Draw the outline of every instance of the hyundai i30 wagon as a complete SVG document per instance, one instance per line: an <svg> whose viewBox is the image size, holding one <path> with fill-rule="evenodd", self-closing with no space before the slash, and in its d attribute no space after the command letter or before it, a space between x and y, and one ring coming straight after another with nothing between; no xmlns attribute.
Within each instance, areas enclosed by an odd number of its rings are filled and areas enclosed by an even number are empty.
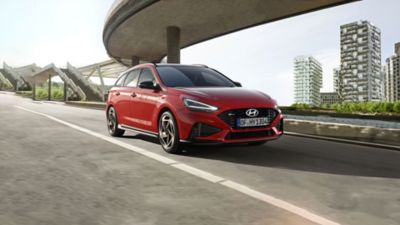
<svg viewBox="0 0 400 225"><path fill-rule="evenodd" d="M270 140L278 139L283 133L283 116L277 105L276 101L263 92L242 88L240 83L233 81L214 69L201 65L161 64L141 64L126 71L120 75L115 84L109 91L106 109L108 131L113 136L122 136L126 130L157 137L163 149L170 153L179 153L184 144L213 144L236 143L247 143L253 145L260 145Z"/></svg>

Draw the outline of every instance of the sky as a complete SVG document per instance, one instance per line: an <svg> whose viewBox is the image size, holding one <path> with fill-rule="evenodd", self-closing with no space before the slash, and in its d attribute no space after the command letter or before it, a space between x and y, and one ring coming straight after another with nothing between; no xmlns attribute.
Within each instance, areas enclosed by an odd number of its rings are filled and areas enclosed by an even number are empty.
<svg viewBox="0 0 400 225"><path fill-rule="evenodd" d="M323 67L323 87L320 91L333 91L333 68L340 65L340 29L340 25L360 20L368 20L381 30L382 62L388 57L392 55L394 50L394 43L400 42L400 0L365 0L318 11L262 25L230 34L217 38L183 49L181 53L181 63L190 64L205 64L218 70L234 80L241 82L244 87L263 91L277 100L280 105L290 105L294 100L293 61L296 56L303 55L311 55L321 62ZM29 0L0 0L1 11L0 16L0 61L16 67L32 63L43 66L53 62L58 66L64 67L68 61L76 66L82 66L102 61L108 59L102 40L102 32L106 16L114 0Z"/></svg>

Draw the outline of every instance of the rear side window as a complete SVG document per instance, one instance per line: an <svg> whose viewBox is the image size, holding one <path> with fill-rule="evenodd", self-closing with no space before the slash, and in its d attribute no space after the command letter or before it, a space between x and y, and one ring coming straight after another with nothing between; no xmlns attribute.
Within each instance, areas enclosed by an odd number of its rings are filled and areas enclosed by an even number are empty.
<svg viewBox="0 0 400 225"><path fill-rule="evenodd" d="M114 86L121 87L119 86L123 86L126 76L126 74L123 74L123 76L122 74L116 82Z"/></svg>
<svg viewBox="0 0 400 225"><path fill-rule="evenodd" d="M138 78L140 73L140 69L135 69L137 70L133 70L129 72L125 80L124 85L124 86L131 87L136 87L137 85Z"/></svg>

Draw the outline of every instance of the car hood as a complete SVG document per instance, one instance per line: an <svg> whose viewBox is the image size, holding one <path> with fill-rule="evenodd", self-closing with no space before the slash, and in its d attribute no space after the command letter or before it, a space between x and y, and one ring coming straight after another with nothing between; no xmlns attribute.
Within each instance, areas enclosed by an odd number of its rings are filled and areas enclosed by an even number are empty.
<svg viewBox="0 0 400 225"><path fill-rule="evenodd" d="M240 105L243 107L272 107L277 103L273 99L266 94L259 91L242 88L236 87L238 88L220 87L212 88L206 87L208 88L178 88L184 93L198 98L198 100L202 100L209 103L213 103L219 105L226 105L234 103L239 106Z"/></svg>

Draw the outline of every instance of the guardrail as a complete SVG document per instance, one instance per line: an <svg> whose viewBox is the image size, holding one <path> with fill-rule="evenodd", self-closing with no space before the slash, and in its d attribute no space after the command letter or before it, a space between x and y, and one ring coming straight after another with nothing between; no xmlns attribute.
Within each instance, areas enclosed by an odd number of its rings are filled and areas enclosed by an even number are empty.
<svg viewBox="0 0 400 225"><path fill-rule="evenodd" d="M313 121L286 119L284 124L285 127L285 131L304 134L337 138L352 140L362 141L366 142L377 143L400 146L400 129L391 129L379 128L367 126L362 126L346 124L332 123Z"/></svg>

